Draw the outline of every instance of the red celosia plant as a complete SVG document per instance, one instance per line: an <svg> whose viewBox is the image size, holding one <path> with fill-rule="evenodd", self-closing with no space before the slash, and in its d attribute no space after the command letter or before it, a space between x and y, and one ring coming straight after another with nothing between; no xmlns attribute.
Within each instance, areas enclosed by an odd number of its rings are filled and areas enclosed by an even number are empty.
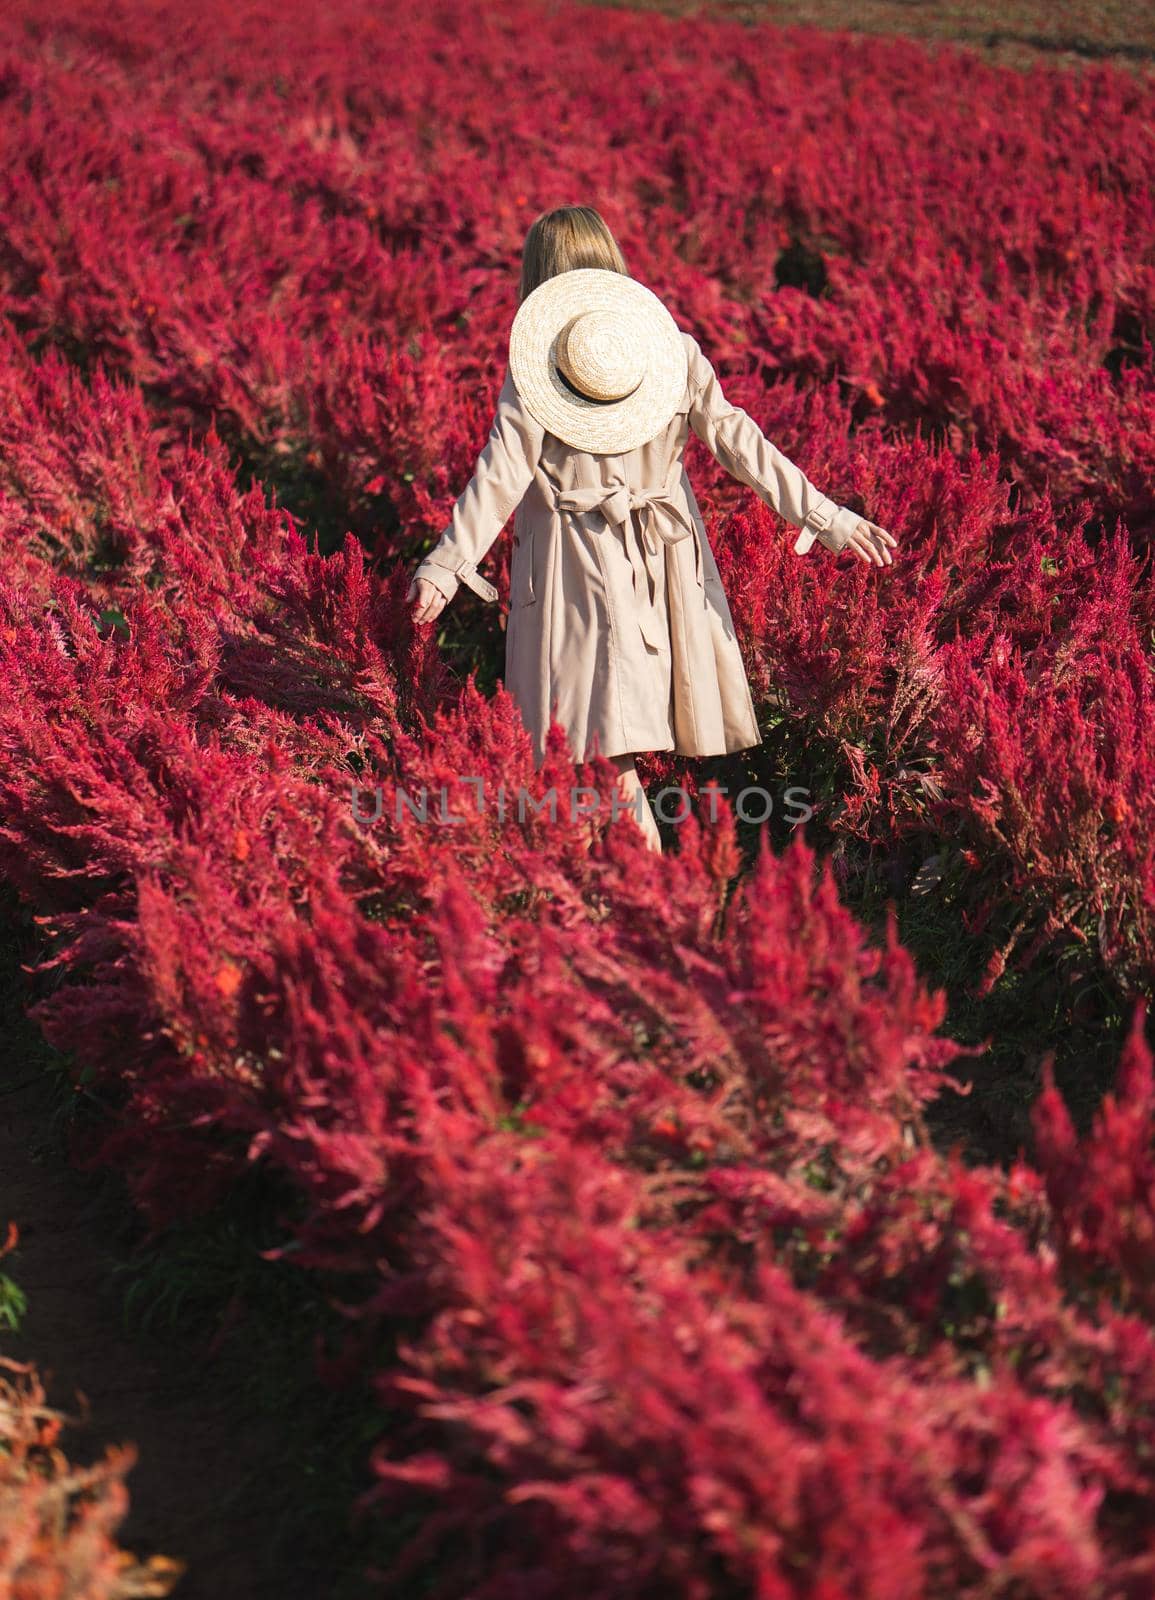
<svg viewBox="0 0 1155 1600"><path fill-rule="evenodd" d="M969 642L943 651L944 693L934 719L951 825L985 890L980 920L1014 912L1010 936L990 960L985 988L1001 974L1008 952L1031 924L1033 937L1022 959L1028 961L1062 930L1093 947L1124 989L1150 993L1155 982L1155 764L1150 735L1155 706L1150 654L1117 585L1113 595L1097 582L1074 610L1066 629L1041 641L1030 655L998 638L980 654Z"/></svg>
<svg viewBox="0 0 1155 1600"><path fill-rule="evenodd" d="M1090 1135L1080 1142L1054 1082L1052 1057L1044 1063L1044 1090L1035 1108L1039 1166L1053 1212L1060 1223L1064 1264L1118 1302L1122 1308L1148 1319L1155 1317L1155 1086L1152 1074L1152 1053L1143 1035L1144 1007L1136 1007L1114 1090L1106 1095Z"/></svg>

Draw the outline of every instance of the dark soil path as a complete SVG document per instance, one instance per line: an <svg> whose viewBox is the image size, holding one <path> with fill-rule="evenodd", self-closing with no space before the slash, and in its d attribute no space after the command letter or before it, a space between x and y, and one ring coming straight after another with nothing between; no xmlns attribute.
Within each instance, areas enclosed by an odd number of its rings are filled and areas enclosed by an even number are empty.
<svg viewBox="0 0 1155 1600"><path fill-rule="evenodd" d="M212 1358L206 1357L206 1332L144 1333L127 1327L123 1309L127 1279L113 1269L130 1257L134 1220L114 1175L81 1174L68 1165L59 1116L60 1092L41 1036L23 1013L33 994L19 961L31 961L26 939L2 919L11 907L0 908L0 1114L0 1238L10 1218L19 1228L19 1243L0 1267L27 1295L27 1311L18 1333L0 1329L0 1353L36 1364L51 1405L81 1419L80 1390L89 1402L90 1419L65 1428L60 1443L71 1460L85 1465L101 1457L107 1444L134 1442L140 1453L127 1478L131 1509L118 1534L120 1543L143 1558L156 1552L187 1563L173 1600L324 1600L338 1591L340 1531L303 1528L285 1505L286 1467L300 1441L290 1437L288 1419L254 1399L253 1357L244 1336L234 1337ZM317 1557L319 1531L331 1545L327 1557Z"/></svg>

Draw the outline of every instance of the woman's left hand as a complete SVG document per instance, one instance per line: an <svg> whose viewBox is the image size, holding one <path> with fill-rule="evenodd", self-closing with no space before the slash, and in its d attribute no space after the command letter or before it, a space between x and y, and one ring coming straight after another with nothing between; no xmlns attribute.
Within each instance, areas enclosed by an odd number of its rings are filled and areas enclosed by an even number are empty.
<svg viewBox="0 0 1155 1600"><path fill-rule="evenodd" d="M447 603L445 594L428 579L414 577L406 594L406 602L413 602L412 619L413 623L430 623L441 613Z"/></svg>

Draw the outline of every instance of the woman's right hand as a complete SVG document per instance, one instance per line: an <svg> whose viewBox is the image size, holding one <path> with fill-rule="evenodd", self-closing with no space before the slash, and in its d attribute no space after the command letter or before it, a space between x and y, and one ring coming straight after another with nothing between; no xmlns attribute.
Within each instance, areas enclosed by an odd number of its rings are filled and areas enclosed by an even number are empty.
<svg viewBox="0 0 1155 1600"><path fill-rule="evenodd" d="M893 564L891 549L897 547L897 541L891 533L864 517L858 517L844 548L850 548L861 560L881 566Z"/></svg>
<svg viewBox="0 0 1155 1600"><path fill-rule="evenodd" d="M897 548L898 541L890 532L846 507L839 505L830 525L818 534L818 542L835 555L848 549L861 560L881 567L893 564L892 549Z"/></svg>
<svg viewBox="0 0 1155 1600"><path fill-rule="evenodd" d="M406 601L415 601L411 619L416 624L430 623L435 620L447 603L444 593L435 585L425 578L414 578L406 595Z"/></svg>

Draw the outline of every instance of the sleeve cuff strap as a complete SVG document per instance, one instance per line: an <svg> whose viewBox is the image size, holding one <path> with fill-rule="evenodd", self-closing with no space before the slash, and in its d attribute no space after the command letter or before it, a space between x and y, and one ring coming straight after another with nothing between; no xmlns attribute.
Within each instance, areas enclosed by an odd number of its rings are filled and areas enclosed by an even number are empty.
<svg viewBox="0 0 1155 1600"><path fill-rule="evenodd" d="M830 529L840 508L836 502L824 497L812 508L801 525L801 529L793 547L794 553L801 554L807 553L819 537Z"/></svg>
<svg viewBox="0 0 1155 1600"><path fill-rule="evenodd" d="M451 599L456 592L456 582L450 586L446 581L447 576L451 575L462 582L487 602L495 602L498 598L498 591L495 586L480 576L476 569L476 563L463 556L445 558L431 553L418 567L415 576L425 578L436 586Z"/></svg>

